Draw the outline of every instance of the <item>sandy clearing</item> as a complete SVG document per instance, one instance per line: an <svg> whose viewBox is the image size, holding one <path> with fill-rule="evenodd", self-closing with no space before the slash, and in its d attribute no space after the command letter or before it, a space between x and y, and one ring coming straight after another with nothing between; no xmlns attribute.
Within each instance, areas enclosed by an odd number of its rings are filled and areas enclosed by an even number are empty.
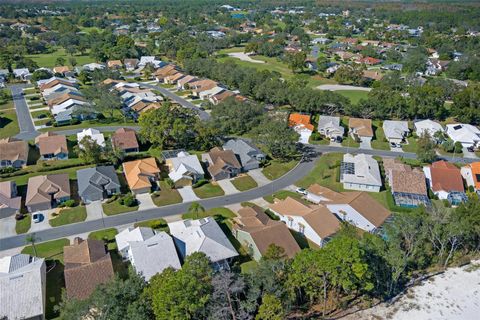
<svg viewBox="0 0 480 320"><path fill-rule="evenodd" d="M316 87L317 89L335 91L346 90L367 91L368 92L372 90L372 88L355 86L348 85L328 84L324 84L326 85L321 85Z"/></svg>
<svg viewBox="0 0 480 320"><path fill-rule="evenodd" d="M257 63L261 64L265 63L265 61L259 60L255 60L253 59L248 55L242 52L231 52L233 53L228 53L229 56L232 57L240 59L240 60L249 62L253 63Z"/></svg>

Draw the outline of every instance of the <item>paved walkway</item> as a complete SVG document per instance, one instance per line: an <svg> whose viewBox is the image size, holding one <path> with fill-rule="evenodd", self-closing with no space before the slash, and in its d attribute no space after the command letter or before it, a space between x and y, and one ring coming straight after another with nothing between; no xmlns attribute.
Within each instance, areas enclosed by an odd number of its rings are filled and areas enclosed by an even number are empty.
<svg viewBox="0 0 480 320"><path fill-rule="evenodd" d="M256 169L248 171L248 175L254 179L258 186L262 186L267 184L271 181L262 173L262 169L260 168L258 169Z"/></svg>
<svg viewBox="0 0 480 320"><path fill-rule="evenodd" d="M228 56L240 59L240 60L252 63L264 64L265 62L266 61L252 59L251 57L243 52L231 52L233 53L228 53Z"/></svg>
<svg viewBox="0 0 480 320"><path fill-rule="evenodd" d="M182 198L184 203L196 201L201 199L194 193L192 186L186 186L178 189L177 190Z"/></svg>
<svg viewBox="0 0 480 320"><path fill-rule="evenodd" d="M100 219L103 217L103 211L102 202L100 201L95 201L91 203L87 205L86 204L86 208L87 216L86 221Z"/></svg>
<svg viewBox="0 0 480 320"><path fill-rule="evenodd" d="M39 135L39 132L35 129L28 106L23 95L23 88L28 85L22 84L16 84L9 87L12 93L12 96L14 103L20 130L20 133L15 137L23 140L30 140L34 138Z"/></svg>
<svg viewBox="0 0 480 320"><path fill-rule="evenodd" d="M368 92L372 90L372 88L367 87L363 87L347 85L329 84L324 84L326 85L322 85L315 87L318 89L323 90L338 91L347 90L362 91L366 91Z"/></svg>
<svg viewBox="0 0 480 320"><path fill-rule="evenodd" d="M372 149L371 145L371 141L361 141L360 143L360 147L358 148L363 149Z"/></svg>
<svg viewBox="0 0 480 320"><path fill-rule="evenodd" d="M138 194L137 193L136 198L139 203L139 207L138 210L146 210L150 209L157 208L152 199L150 194L148 193L141 193L143 194Z"/></svg>
<svg viewBox="0 0 480 320"><path fill-rule="evenodd" d="M235 187L229 179L225 179L217 181L218 185L224 190L225 194L225 195L229 195L241 192L235 188Z"/></svg>

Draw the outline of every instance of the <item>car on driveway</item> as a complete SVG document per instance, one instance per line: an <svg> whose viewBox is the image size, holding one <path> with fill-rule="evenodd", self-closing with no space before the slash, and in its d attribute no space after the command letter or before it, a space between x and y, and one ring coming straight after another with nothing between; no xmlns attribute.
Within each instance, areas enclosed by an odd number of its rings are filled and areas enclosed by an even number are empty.
<svg viewBox="0 0 480 320"><path fill-rule="evenodd" d="M35 213L32 215L32 219L34 223L39 223L43 221L44 219L44 215L41 213Z"/></svg>
<svg viewBox="0 0 480 320"><path fill-rule="evenodd" d="M307 195L307 190L303 188L298 188L297 187L296 192L303 195Z"/></svg>

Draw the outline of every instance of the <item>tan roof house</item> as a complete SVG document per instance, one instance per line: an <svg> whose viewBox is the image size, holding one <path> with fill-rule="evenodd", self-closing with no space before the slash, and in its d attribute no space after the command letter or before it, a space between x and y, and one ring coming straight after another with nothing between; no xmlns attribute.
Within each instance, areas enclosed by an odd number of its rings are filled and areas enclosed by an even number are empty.
<svg viewBox="0 0 480 320"><path fill-rule="evenodd" d="M64 75L70 72L71 71L70 67L66 66L56 66L58 67L54 67L53 70L53 71L56 75L57 73L60 74Z"/></svg>
<svg viewBox="0 0 480 320"><path fill-rule="evenodd" d="M156 187L159 176L160 170L157 165L155 158L152 157L144 159L127 162L122 163L124 173L126 177L127 182L131 191L135 194L142 193L146 193L151 191L152 187Z"/></svg>
<svg viewBox="0 0 480 320"><path fill-rule="evenodd" d="M120 60L111 60L107 61L107 64L108 68L119 69L123 67L122 61Z"/></svg>
<svg viewBox="0 0 480 320"><path fill-rule="evenodd" d="M35 138L35 143L39 149L41 159L46 160L52 160L50 159L61 160L68 159L68 150L66 138L64 135L59 135L53 132L47 132L40 135Z"/></svg>
<svg viewBox="0 0 480 320"><path fill-rule="evenodd" d="M353 138L358 137L361 141L362 142L370 142L374 135L372 127L372 121L369 119L354 118L350 118L349 121L349 131Z"/></svg>
<svg viewBox="0 0 480 320"><path fill-rule="evenodd" d="M41 210L48 210L69 199L71 195L69 178L68 174L54 174L52 175L36 176L29 178L28 182L26 199L25 200L25 205L30 213Z"/></svg>
<svg viewBox="0 0 480 320"><path fill-rule="evenodd" d="M27 142L13 138L8 138L4 139L0 139L0 168L10 167L19 168L23 167L27 164L29 147Z"/></svg>
<svg viewBox="0 0 480 320"><path fill-rule="evenodd" d="M18 213L21 207L21 197L17 195L17 187L15 181L5 181L0 183L0 219L10 216L14 214Z"/></svg>
<svg viewBox="0 0 480 320"><path fill-rule="evenodd" d="M132 152L139 152L139 146L135 131L135 130L128 128L119 128L114 133L111 138L112 143L114 147L122 150L127 153Z"/></svg>
<svg viewBox="0 0 480 320"><path fill-rule="evenodd" d="M206 157L209 164L208 170L213 180L220 180L229 178L233 177L237 175L241 172L242 167L234 152L231 150L224 150L218 147L215 147L208 153Z"/></svg>
<svg viewBox="0 0 480 320"><path fill-rule="evenodd" d="M248 248L250 254L257 262L266 253L271 244L283 248L286 256L292 258L300 249L296 241L291 234L287 227L283 222L270 219L258 205L252 207L243 207L238 212L238 216L235 220L233 228L233 232L238 241L243 245Z"/></svg>
<svg viewBox="0 0 480 320"><path fill-rule="evenodd" d="M75 238L72 245L64 247L64 262L65 266L64 273L67 297L71 299L83 300L89 297L98 285L103 284L113 279L114 275L113 265L110 254L106 252L104 242L99 240Z"/></svg>

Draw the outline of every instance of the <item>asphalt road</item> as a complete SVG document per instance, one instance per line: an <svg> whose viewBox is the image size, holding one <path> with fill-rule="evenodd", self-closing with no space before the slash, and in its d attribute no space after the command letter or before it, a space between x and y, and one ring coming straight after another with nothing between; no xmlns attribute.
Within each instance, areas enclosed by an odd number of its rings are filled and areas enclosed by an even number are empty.
<svg viewBox="0 0 480 320"><path fill-rule="evenodd" d="M30 140L35 138L39 133L35 128L29 110L28 106L23 95L23 88L28 86L24 84L16 84L9 86L12 93L12 96L14 103L18 121L20 133L15 136L16 138L24 140Z"/></svg>
<svg viewBox="0 0 480 320"><path fill-rule="evenodd" d="M181 105L185 108L190 109L196 112L201 120L208 120L210 119L210 115L206 112L200 109L199 107L166 89L159 86L152 85L150 84L142 83L141 85L148 88L154 89L159 91L165 96L176 102Z"/></svg>
<svg viewBox="0 0 480 320"><path fill-rule="evenodd" d="M131 224L140 221L159 218L180 214L187 212L190 203L181 203L147 210L130 212L113 216L106 216L102 219L87 221L43 230L35 233L36 242L42 242L90 232L97 230ZM251 200L271 194L293 184L301 178L307 175L313 169L316 157L315 158L303 160L292 170L280 178L266 185L243 192L230 195L212 198L198 201L201 205L207 209L224 206ZM0 251L20 247L26 245L26 234L0 239Z"/></svg>

